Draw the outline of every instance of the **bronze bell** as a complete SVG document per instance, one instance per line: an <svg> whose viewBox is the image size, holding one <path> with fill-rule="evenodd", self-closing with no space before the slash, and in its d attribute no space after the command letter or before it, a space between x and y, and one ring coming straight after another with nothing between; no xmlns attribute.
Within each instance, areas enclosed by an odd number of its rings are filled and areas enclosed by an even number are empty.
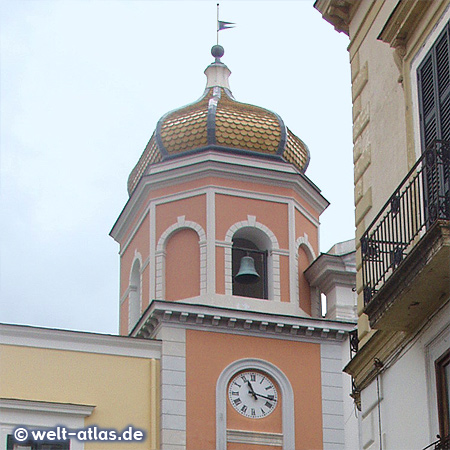
<svg viewBox="0 0 450 450"><path fill-rule="evenodd" d="M250 255L242 257L239 270L235 277L235 281L242 284L253 284L259 282L260 276L257 272L255 268L255 264L254 260Z"/></svg>

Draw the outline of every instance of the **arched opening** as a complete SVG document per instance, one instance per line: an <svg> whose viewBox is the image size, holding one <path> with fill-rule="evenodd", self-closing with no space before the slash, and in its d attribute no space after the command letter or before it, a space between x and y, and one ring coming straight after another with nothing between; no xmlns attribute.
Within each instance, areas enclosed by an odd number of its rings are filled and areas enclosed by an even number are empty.
<svg viewBox="0 0 450 450"><path fill-rule="evenodd" d="M139 319L141 312L141 266L140 262L137 258L134 263L131 271L129 289L129 331L133 328Z"/></svg>
<svg viewBox="0 0 450 450"><path fill-rule="evenodd" d="M307 247L301 244L298 250L298 276L299 298L299 305L302 310L308 314L311 315L312 310L311 305L311 289L309 283L304 274L304 271L309 267L311 260Z"/></svg>
<svg viewBox="0 0 450 450"><path fill-rule="evenodd" d="M270 241L266 235L261 230L250 227L245 227L240 229L233 235L232 242L232 267L233 295L262 299L269 299L269 283L270 277L269 270L269 257L271 245ZM253 277L256 281L250 283L241 281L236 276L240 270L245 268L241 265L245 256L252 258L254 265L254 269L260 278ZM253 271L253 266L246 265L246 270Z"/></svg>

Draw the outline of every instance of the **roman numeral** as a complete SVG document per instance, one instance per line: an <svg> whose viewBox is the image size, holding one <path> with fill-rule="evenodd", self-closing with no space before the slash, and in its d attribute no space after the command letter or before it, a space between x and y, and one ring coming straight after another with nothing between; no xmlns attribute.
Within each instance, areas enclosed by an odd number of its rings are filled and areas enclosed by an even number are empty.
<svg viewBox="0 0 450 450"><path fill-rule="evenodd" d="M256 374L252 373L251 375L250 373L250 380L252 381L256 381Z"/></svg>
<svg viewBox="0 0 450 450"><path fill-rule="evenodd" d="M233 391L232 390L231 395L239 395L239 391Z"/></svg>
<svg viewBox="0 0 450 450"><path fill-rule="evenodd" d="M270 403L271 402L266 401L265 406L266 406L270 409L274 406Z"/></svg>
<svg viewBox="0 0 450 450"><path fill-rule="evenodd" d="M251 411L251 415L254 416L255 416L256 413L254 408L252 408Z"/></svg>
<svg viewBox="0 0 450 450"><path fill-rule="evenodd" d="M262 376L262 377L259 384L262 384L265 379L265 376Z"/></svg>
<svg viewBox="0 0 450 450"><path fill-rule="evenodd" d="M242 403L241 399L240 398L236 398L238 399L233 400L234 404L237 406L241 403Z"/></svg>
<svg viewBox="0 0 450 450"><path fill-rule="evenodd" d="M236 382L233 383L240 388L242 386L240 385Z"/></svg>
<svg viewBox="0 0 450 450"><path fill-rule="evenodd" d="M267 390L272 389L272 386L268 386L264 389Z"/></svg>
<svg viewBox="0 0 450 450"><path fill-rule="evenodd" d="M247 411L248 407L245 405L243 405L241 409L241 411L245 413Z"/></svg>
<svg viewBox="0 0 450 450"><path fill-rule="evenodd" d="M268 397L267 395L268 399L273 401L274 399L274 395L268 395Z"/></svg>

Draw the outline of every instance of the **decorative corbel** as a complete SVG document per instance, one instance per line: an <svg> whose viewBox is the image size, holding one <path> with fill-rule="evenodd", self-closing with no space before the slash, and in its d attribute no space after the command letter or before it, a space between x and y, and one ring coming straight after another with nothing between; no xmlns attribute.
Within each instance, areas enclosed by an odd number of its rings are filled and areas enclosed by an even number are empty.
<svg viewBox="0 0 450 450"><path fill-rule="evenodd" d="M401 84L403 83L403 66L404 58L406 54L406 47L403 41L404 40L398 40L396 43L394 53L394 61L399 71L399 77L397 81Z"/></svg>

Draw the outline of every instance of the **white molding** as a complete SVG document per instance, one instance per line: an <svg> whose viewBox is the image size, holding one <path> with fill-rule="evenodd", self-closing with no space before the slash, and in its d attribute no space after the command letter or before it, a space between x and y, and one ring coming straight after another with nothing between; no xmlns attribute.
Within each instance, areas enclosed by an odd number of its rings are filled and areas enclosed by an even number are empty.
<svg viewBox="0 0 450 450"><path fill-rule="evenodd" d="M157 301L153 301L142 318L139 327L134 330L133 335L146 338L154 336L160 325L169 323L173 326L179 326L192 329L206 329L210 331L257 336L274 337L289 340L313 342L342 342L348 332L354 330L355 324L351 322L305 317L300 317L296 315L283 315L276 313L257 312L253 309L233 309L196 303Z"/></svg>
<svg viewBox="0 0 450 450"><path fill-rule="evenodd" d="M232 238L236 232L243 228L253 228L262 231L271 243L271 247L268 251L267 269L268 283L268 299L281 302L280 287L280 264L278 251L279 247L278 241L274 233L265 225L257 221L255 216L248 215L247 220L234 223L227 231L225 238L225 295L233 295L232 288Z"/></svg>
<svg viewBox="0 0 450 450"><path fill-rule="evenodd" d="M49 412L56 413L61 415L65 414L70 415L77 415L84 418L92 414L95 406L91 405L76 404L68 403L46 402L6 398L0 398L0 410L25 411L30 411Z"/></svg>
<svg viewBox="0 0 450 450"><path fill-rule="evenodd" d="M216 257L215 255L216 251L215 247L216 233L216 222L215 199L216 193L213 188L208 188L206 194L206 207L207 215L206 213L207 226L207 249L206 262L207 266L206 283L206 290L209 295L215 294L216 290Z"/></svg>
<svg viewBox="0 0 450 450"><path fill-rule="evenodd" d="M149 166L148 172L142 179L125 206L109 234L119 243L139 211L139 207L151 191L176 184L187 182L204 178L216 177L239 181L255 182L292 189L320 214L330 203L321 195L319 190L305 175L301 173L290 164L280 161L272 161L258 160L258 167L255 166L253 157L209 151L200 154L183 157ZM317 222L302 206L298 205L299 210L305 215Z"/></svg>
<svg viewBox="0 0 450 450"><path fill-rule="evenodd" d="M180 200L188 199L199 196L206 195L207 191L207 187L203 187L199 188L196 188L176 193L158 197L158 198L149 200L148 204L148 208L144 211L144 219L148 212L156 214L156 207L162 205ZM139 229L142 223L141 219L137 224L133 226L133 230L130 234L125 243L120 250L119 254L121 257L128 248ZM150 216L150 230L152 227L152 223L155 227L155 222L151 220Z"/></svg>
<svg viewBox="0 0 450 450"><path fill-rule="evenodd" d="M191 189L180 192L159 197L150 201L149 205L155 207L164 204L176 201L203 195L207 195L208 191L212 189L214 190L215 195L219 195L232 196L283 204L289 204L289 202L294 202L294 206L297 211L316 227L320 225L319 221L305 208L295 199L286 199L286 197L274 194L262 193L247 191L235 188L228 187L228 188L213 186L206 186L204 187ZM131 243L148 211L146 210L143 217L134 227L127 240L121 248L119 254L122 255ZM153 223L150 216L150 223Z"/></svg>
<svg viewBox="0 0 450 450"><path fill-rule="evenodd" d="M301 214L315 226L318 227L320 224L318 220L305 208L295 199L286 199L286 197L274 194L251 192L253 191L244 191L240 189L234 188L225 188L221 187L216 189L216 194L221 195L233 196L238 197L247 198L269 202L284 204L289 204L289 202L294 202L295 207L299 212Z"/></svg>
<svg viewBox="0 0 450 450"><path fill-rule="evenodd" d="M296 239L296 252L297 254L300 247L300 246L304 247L307 251L307 255L309 260L309 263L312 263L316 258L317 257L313 248L309 241L308 235L305 232L304 235Z"/></svg>
<svg viewBox="0 0 450 450"><path fill-rule="evenodd" d="M335 344L325 342L320 344L321 374L322 408L322 422L323 444L324 448L330 448L345 450L345 435L344 412L344 399L347 392L344 393L342 368L344 364L342 360L343 351L349 346L348 342L341 343L341 350L337 349Z"/></svg>
<svg viewBox="0 0 450 450"><path fill-rule="evenodd" d="M132 337L123 336L107 335L67 330L42 328L20 325L16 325L0 324L0 344L9 345L50 349L74 351L89 353L146 358L152 358L159 359L161 354L161 343L156 340L150 340L136 339Z"/></svg>
<svg viewBox="0 0 450 450"><path fill-rule="evenodd" d="M206 259L207 253L207 238L204 229L196 222L185 220L185 216L178 216L177 222L168 227L160 236L156 249L156 292L155 294L157 299L165 299L165 260L166 254L165 252L167 243L171 236L178 231L185 229L191 229L195 231L199 237L200 259L200 295L205 294L206 293L207 269Z"/></svg>
<svg viewBox="0 0 450 450"><path fill-rule="evenodd" d="M276 446L283 446L283 433L276 433L262 432L243 430L237 430L227 429L227 442L259 445Z"/></svg>
<svg viewBox="0 0 450 450"><path fill-rule="evenodd" d="M120 298L120 304L121 306L124 301L125 301L129 294L130 288L129 290L129 285L126 290L125 290L123 295Z"/></svg>
<svg viewBox="0 0 450 450"><path fill-rule="evenodd" d="M0 450L6 450L7 436L12 434L14 430L17 426L25 426L35 428L53 428L59 425L72 429L79 429L84 428L84 422L85 418L91 415L96 406L75 404L32 401L17 399L0 399ZM73 450L84 450L84 442L74 439L70 439L70 448Z"/></svg>
<svg viewBox="0 0 450 450"><path fill-rule="evenodd" d="M161 432L161 449L186 448L186 334L186 330L183 328L168 327L160 327L158 331L158 336L163 342L162 348L160 380L161 386L160 422Z"/></svg>
<svg viewBox="0 0 450 450"><path fill-rule="evenodd" d="M128 310L128 332L130 332L139 320L142 313L142 275L143 271L142 256L140 252L135 249L134 259L133 259L129 275L129 285L127 290L129 295ZM139 286L137 286L132 285L132 276L134 267L137 261L139 264ZM132 319L132 309L137 305L133 304L138 301L139 307L137 318L133 317ZM132 297L131 293L138 291L138 287L139 287L139 298L130 298Z"/></svg>
<svg viewBox="0 0 450 450"><path fill-rule="evenodd" d="M316 259L316 255L312 246L309 241L308 235L305 232L304 235L298 238L295 242L295 262L296 284L296 294L299 303L300 301L300 290L298 273L299 271L299 263L298 252L300 247L304 248L306 254L308 258L310 264ZM311 314L313 317L316 309L320 310L316 314L317 316L321 315L320 307L319 300L320 300L316 294L314 289L311 287L310 291L311 309Z"/></svg>
<svg viewBox="0 0 450 450"><path fill-rule="evenodd" d="M295 417L294 408L295 402L293 389L286 375L277 367L269 362L260 359L252 358L247 358L232 362L222 372L218 378L216 385L216 450L226 450L227 446L227 432L226 428L227 420L226 408L227 394L227 386L233 375L242 370L252 368L266 373L276 381L281 391L282 403L281 401L282 415L283 450L295 450Z"/></svg>

